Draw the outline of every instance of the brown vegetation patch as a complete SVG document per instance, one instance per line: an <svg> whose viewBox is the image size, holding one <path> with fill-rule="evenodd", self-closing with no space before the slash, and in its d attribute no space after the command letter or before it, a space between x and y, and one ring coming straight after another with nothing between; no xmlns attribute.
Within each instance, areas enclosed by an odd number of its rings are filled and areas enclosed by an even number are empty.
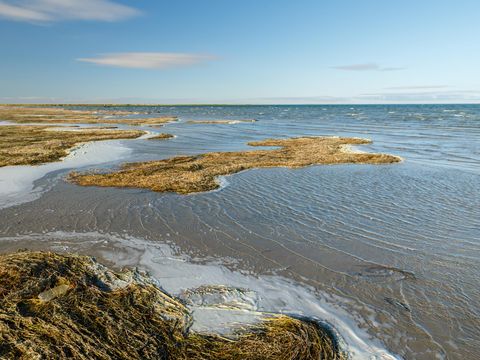
<svg viewBox="0 0 480 360"><path fill-rule="evenodd" d="M149 137L148 140L162 140L167 139L174 138L174 135L166 133L161 133L152 137Z"/></svg>
<svg viewBox="0 0 480 360"><path fill-rule="evenodd" d="M369 144L369 140L354 138L320 137L301 137L303 138L275 139L249 143L250 146L275 146L279 149L235 152L217 152L194 156L181 156L163 160L125 164L119 171L108 173L74 173L70 174L70 180L80 185L89 186L105 186L145 188L160 192L174 192L183 194L213 190L219 187L217 177L237 173L244 170L255 168L283 167L298 168L311 165L324 164L359 163L368 164L383 164L399 162L400 158L391 155L354 152L346 150L347 145Z"/></svg>
<svg viewBox="0 0 480 360"><path fill-rule="evenodd" d="M159 117L155 118L151 118L131 119L116 119L114 120L110 119L106 122L112 122L117 124L121 124L133 126L144 126L157 127L162 126L167 123L173 122L179 120L175 117Z"/></svg>
<svg viewBox="0 0 480 360"><path fill-rule="evenodd" d="M176 117L167 116L151 118L122 118L122 116L127 116L132 114L130 112L105 110L77 110L67 109L60 107L43 107L21 106L10 106L4 105L0 107L0 120L9 121L17 123L74 123L97 124L102 123L121 124L135 126L159 126L169 122L176 121Z"/></svg>
<svg viewBox="0 0 480 360"><path fill-rule="evenodd" d="M276 316L240 333L231 340L214 334L210 335L193 333L189 329L193 319L189 310L178 300L163 292L146 275L136 271L113 272L88 257L39 252L19 252L0 256L0 359L161 359L224 360L231 359L302 360L317 359L332 360L344 358L329 333L314 322L297 320L286 316Z"/></svg>
<svg viewBox="0 0 480 360"><path fill-rule="evenodd" d="M62 128L51 128L43 126L28 126L19 125L3 126L0 126L0 167L12 165L32 165L56 161L67 155L69 150L75 146L82 143L93 141L116 139L124 139L137 138L145 132L134 130L117 130L90 128L86 129L74 128L69 127L62 131Z"/></svg>

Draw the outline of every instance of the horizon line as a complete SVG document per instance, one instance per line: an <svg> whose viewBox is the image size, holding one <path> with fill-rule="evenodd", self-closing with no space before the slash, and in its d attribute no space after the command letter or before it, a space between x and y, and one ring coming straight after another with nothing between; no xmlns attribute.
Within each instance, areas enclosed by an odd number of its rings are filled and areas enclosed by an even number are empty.
<svg viewBox="0 0 480 360"><path fill-rule="evenodd" d="M132 106L158 107L181 106L369 106L388 105L399 106L403 105L407 106L412 105L480 105L480 101L475 102L456 102L434 103L388 103L271 103L273 104L265 103L188 103L179 103L175 104L161 103L88 103L81 102L77 103L17 103L0 103L0 106L97 106L112 107L121 106L125 107Z"/></svg>

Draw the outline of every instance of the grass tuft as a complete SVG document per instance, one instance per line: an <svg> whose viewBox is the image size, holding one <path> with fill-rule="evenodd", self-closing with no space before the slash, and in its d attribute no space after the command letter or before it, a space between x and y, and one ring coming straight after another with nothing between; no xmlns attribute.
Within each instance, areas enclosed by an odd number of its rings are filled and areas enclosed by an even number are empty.
<svg viewBox="0 0 480 360"><path fill-rule="evenodd" d="M161 133L152 137L149 137L148 140L163 140L167 139L174 138L174 135L166 133Z"/></svg>
<svg viewBox="0 0 480 360"><path fill-rule="evenodd" d="M237 335L235 339L229 339L216 335L194 333L190 331L192 317L185 305L156 286L154 282L143 273L125 270L120 273L114 273L91 258L75 255L64 255L48 252L22 252L0 255L0 358L5 359L178 359L273 359L277 360L344 359L344 355L338 350L333 339L328 332L313 322L296 319L282 315L275 316Z"/></svg>

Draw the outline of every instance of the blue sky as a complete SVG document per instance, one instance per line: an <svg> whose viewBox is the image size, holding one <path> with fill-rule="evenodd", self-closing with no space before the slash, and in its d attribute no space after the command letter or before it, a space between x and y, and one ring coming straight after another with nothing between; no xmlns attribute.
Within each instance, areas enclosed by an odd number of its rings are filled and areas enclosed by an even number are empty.
<svg viewBox="0 0 480 360"><path fill-rule="evenodd" d="M476 0L406 0L396 1L374 0L241 0L150 0L139 1L115 0L0 0L0 102L130 102L153 103L381 103L480 102L480 2Z"/></svg>

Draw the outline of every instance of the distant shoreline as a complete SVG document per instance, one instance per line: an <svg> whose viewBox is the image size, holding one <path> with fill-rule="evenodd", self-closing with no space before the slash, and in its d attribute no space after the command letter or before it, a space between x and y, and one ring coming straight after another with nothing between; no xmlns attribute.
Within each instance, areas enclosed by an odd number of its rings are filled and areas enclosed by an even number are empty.
<svg viewBox="0 0 480 360"><path fill-rule="evenodd" d="M447 106L480 105L480 102L473 102L471 103L379 103L373 104L363 103L339 103L319 104L313 103L291 104L287 103L283 104L268 104L264 103L260 104L250 104L216 103L209 104L205 103L191 103L169 104L160 104L124 103L41 103L0 103L1 106L39 107L37 106L52 107L72 106L97 107L194 107L261 107L282 106L286 107L295 106L313 106L318 107L322 106L331 107L354 106Z"/></svg>

